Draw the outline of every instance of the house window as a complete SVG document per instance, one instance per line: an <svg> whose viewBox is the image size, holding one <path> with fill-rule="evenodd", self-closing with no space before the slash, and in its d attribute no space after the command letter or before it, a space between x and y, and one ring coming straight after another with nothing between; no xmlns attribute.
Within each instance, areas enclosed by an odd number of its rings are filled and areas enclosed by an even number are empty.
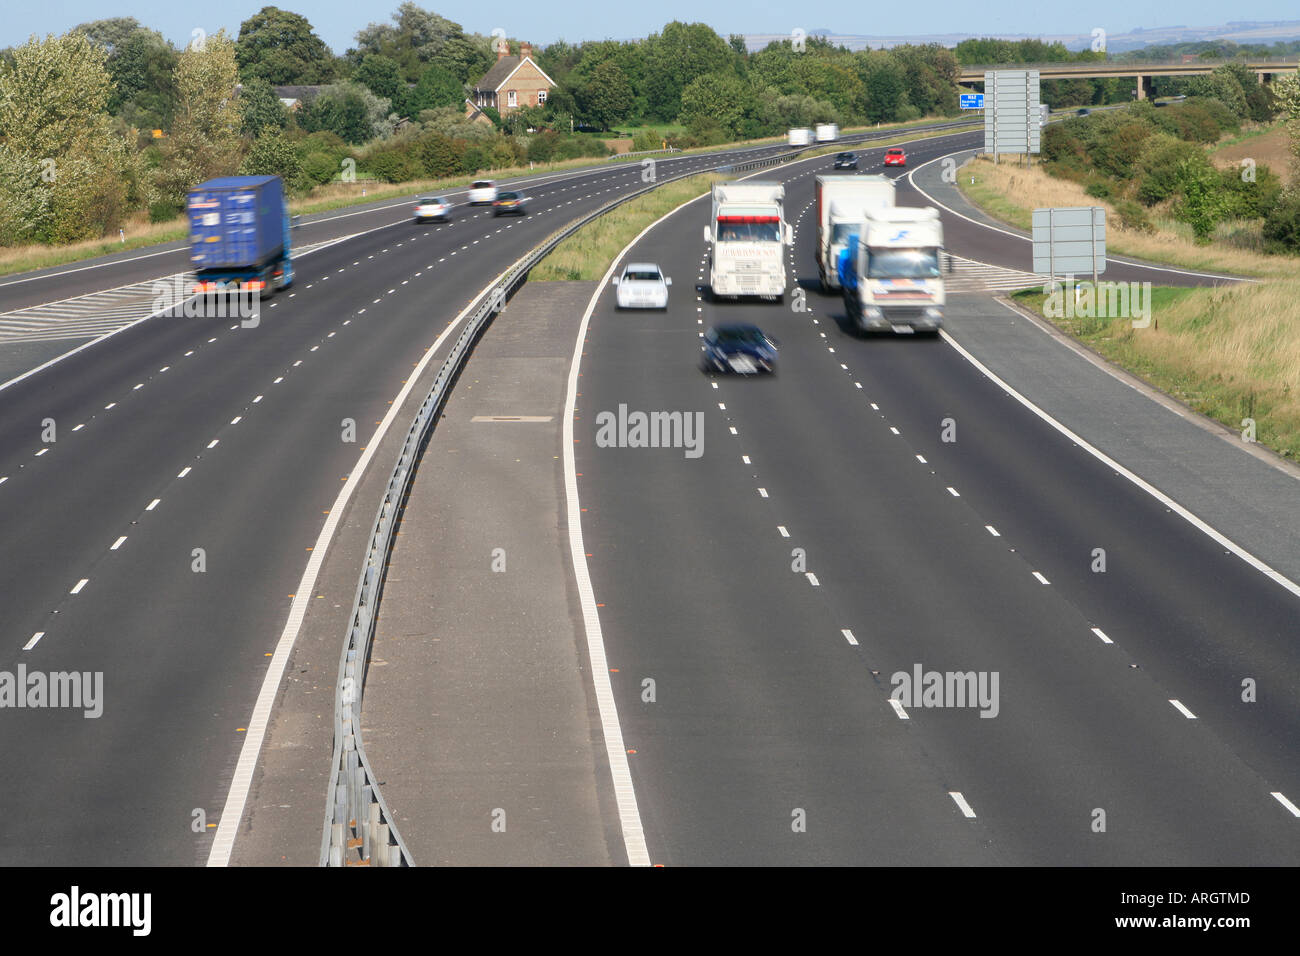
<svg viewBox="0 0 1300 956"><path fill-rule="evenodd" d="M539 90L537 93L537 101L539 106L545 104L547 99L547 90Z"/></svg>
<svg viewBox="0 0 1300 956"><path fill-rule="evenodd" d="M509 108L513 108L517 107L517 92L514 90L509 90L507 96L507 105Z"/></svg>

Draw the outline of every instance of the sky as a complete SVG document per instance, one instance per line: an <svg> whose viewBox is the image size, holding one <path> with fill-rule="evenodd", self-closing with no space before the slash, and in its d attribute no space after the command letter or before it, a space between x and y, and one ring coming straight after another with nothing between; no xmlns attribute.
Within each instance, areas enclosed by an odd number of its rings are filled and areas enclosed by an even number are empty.
<svg viewBox="0 0 1300 956"><path fill-rule="evenodd" d="M1300 7L1292 0L1249 0L1246 10L1217 0L1163 0L1137 5L1128 0L1094 0L1087 4L1042 4L1029 16L1025 0L989 0L977 5L965 0L931 0L913 4L824 3L814 6L789 0L658 0L648 3L631 3L499 0L490 5L477 0L415 0L421 6L461 24L466 31L489 35L499 26L510 36L542 45L561 39L569 41L643 38L673 20L706 22L724 37L732 33L789 33L797 27L810 33L824 29L840 34L915 35L958 32L975 36L993 33L1038 34L1090 33L1096 26L1117 34L1139 27L1219 25L1229 20L1300 20ZM0 48L20 44L32 34L61 33L83 21L130 15L177 43L187 42L197 27L211 34L221 27L236 35L241 22L266 4L265 0L52 0L44 3L10 2L0 23ZM338 54L352 46L356 31L372 21L386 22L402 0L280 0L273 4L306 16L326 43Z"/></svg>

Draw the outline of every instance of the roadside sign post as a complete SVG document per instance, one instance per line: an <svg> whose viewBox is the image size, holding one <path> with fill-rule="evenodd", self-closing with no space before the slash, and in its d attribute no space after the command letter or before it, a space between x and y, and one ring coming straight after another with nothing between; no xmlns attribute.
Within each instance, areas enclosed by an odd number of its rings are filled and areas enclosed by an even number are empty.
<svg viewBox="0 0 1300 956"><path fill-rule="evenodd" d="M999 153L1022 153L1032 165L1032 154L1040 152L1040 75L1038 70L998 70L985 72L985 153L992 153L996 165Z"/></svg>
<svg viewBox="0 0 1300 956"><path fill-rule="evenodd" d="M1055 207L1034 210L1032 217L1032 271L1041 274L1047 274L1053 283L1058 274L1073 275L1091 273L1095 289L1099 275L1106 270L1106 210L1102 207Z"/></svg>

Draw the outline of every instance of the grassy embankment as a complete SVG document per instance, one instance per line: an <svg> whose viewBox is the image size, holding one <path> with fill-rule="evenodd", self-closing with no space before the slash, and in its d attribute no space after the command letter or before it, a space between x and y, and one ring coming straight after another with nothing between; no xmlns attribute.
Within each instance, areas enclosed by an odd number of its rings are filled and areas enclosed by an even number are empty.
<svg viewBox="0 0 1300 956"><path fill-rule="evenodd" d="M1265 277L1265 281L1195 289L1153 288L1150 328L1134 328L1131 318L1048 318L1054 324L1106 358L1194 409L1240 433L1245 417L1256 420L1256 440L1293 461L1300 457L1300 260L1291 257L1265 256L1217 243L1198 247L1187 234L1161 226L1151 235L1118 229L1108 214L1108 249L1114 252L1216 272L1232 272ZM1033 207L1108 205L1086 194L1076 184L1050 177L1040 170L978 161L963 167L960 183L965 194L993 216L1026 229ZM1044 296L1040 289L1015 294L1018 303L1043 316Z"/></svg>

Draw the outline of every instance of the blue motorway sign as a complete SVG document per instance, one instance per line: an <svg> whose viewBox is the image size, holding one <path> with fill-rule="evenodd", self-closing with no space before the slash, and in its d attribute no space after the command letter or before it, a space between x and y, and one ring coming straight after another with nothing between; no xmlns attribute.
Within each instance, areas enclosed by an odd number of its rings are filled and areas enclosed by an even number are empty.
<svg viewBox="0 0 1300 956"><path fill-rule="evenodd" d="M984 93L965 93L959 95L959 104L961 109L984 109Z"/></svg>

